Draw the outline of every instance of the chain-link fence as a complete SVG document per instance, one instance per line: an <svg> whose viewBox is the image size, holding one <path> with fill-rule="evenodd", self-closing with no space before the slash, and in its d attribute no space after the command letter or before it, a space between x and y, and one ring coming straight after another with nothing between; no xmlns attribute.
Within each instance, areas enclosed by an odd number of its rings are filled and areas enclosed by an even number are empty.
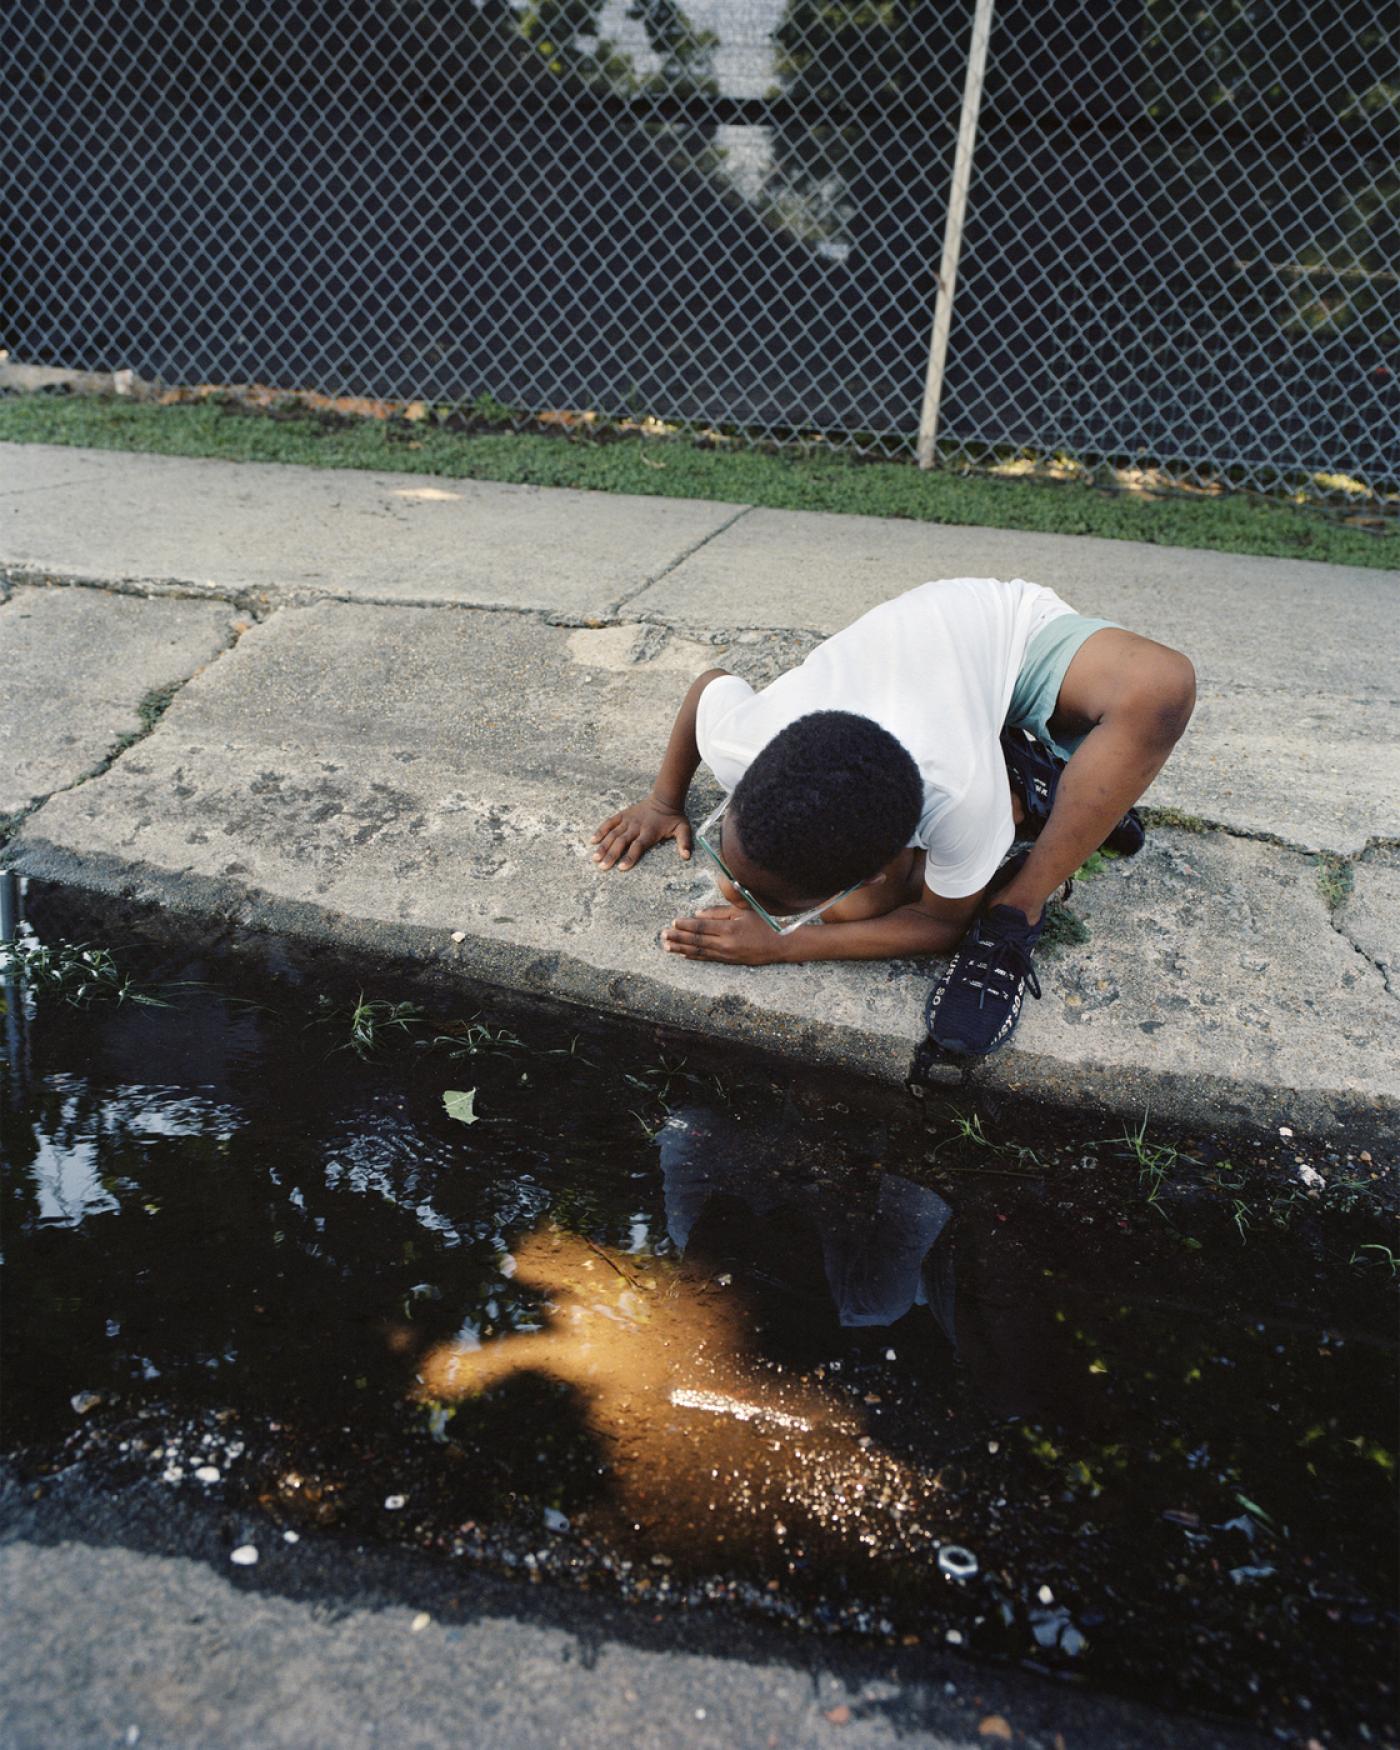
<svg viewBox="0 0 1400 1750"><path fill-rule="evenodd" d="M402 0L34 0L9 11L0 46L6 124L0 144L0 341L17 361L132 371L171 384L250 383L480 408L654 416L772 441L812 438L862 451L911 445L919 426L974 0ZM1400 475L1400 7L1388 0L1001 0L994 13L941 405L939 459L971 464L1056 453L1268 488L1342 474L1379 493Z"/></svg>

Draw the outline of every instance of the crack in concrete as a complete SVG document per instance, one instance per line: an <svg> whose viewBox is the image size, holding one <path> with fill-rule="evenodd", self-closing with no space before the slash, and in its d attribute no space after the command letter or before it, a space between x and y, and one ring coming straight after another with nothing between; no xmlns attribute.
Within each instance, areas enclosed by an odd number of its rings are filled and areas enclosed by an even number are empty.
<svg viewBox="0 0 1400 1750"><path fill-rule="evenodd" d="M594 612L543 607L539 605L430 598L385 597L300 586L279 589L277 600L269 600L265 593L171 579L101 579L0 565L0 586L84 588L145 599L218 600L262 623L283 609L305 609L325 604L346 606L509 615L537 620L540 624L563 629L601 629L627 625L651 625L705 642L725 645L779 634L822 639L829 635L824 629L790 624L717 629L687 620L672 620L653 611L625 614L617 607ZM658 580L664 572L624 598L624 603ZM697 548L692 548L674 563L679 564Z"/></svg>
<svg viewBox="0 0 1400 1750"><path fill-rule="evenodd" d="M304 609L325 604L354 607L504 614L537 619L543 624L575 629L642 623L606 612L595 614L524 604L445 599L436 597L412 598L351 593L313 586L278 586L276 599L271 599L266 591L195 582L191 580L150 578L95 578L12 565L0 565L0 589L28 587L89 589L147 600L176 599L223 602L261 623L284 609Z"/></svg>
<svg viewBox="0 0 1400 1750"><path fill-rule="evenodd" d="M1360 858L1375 843L1387 844L1391 841L1369 841L1361 850L1354 852L1320 851L1316 845L1300 843L1268 830L1238 826L1203 816L1188 815L1169 807L1158 809L1146 803L1138 808L1145 825L1165 830L1175 830L1196 835L1203 835L1214 832L1239 840L1267 845L1296 854L1315 858L1323 854L1348 864Z"/></svg>
<svg viewBox="0 0 1400 1750"><path fill-rule="evenodd" d="M1335 913L1329 911L1329 921L1332 928L1361 959L1370 968L1380 977L1384 991L1393 1000L1400 1004L1400 992L1392 982L1391 974L1384 963L1376 960L1345 930Z"/></svg>
<svg viewBox="0 0 1400 1750"><path fill-rule="evenodd" d="M81 588L146 600L169 599L213 601L225 604L258 620L266 619L281 604L269 602L264 593L181 579L149 578L94 578L11 564L0 564L0 587L11 589L27 587L42 588Z"/></svg>
<svg viewBox="0 0 1400 1750"><path fill-rule="evenodd" d="M622 608L638 598L657 583L672 573L696 553L733 527L752 512L754 506L743 506L727 521L697 541L645 582L616 601L608 611L614 614L620 613Z"/></svg>
<svg viewBox="0 0 1400 1750"><path fill-rule="evenodd" d="M151 712L135 731L120 736L99 761L71 781L37 798L15 813L0 817L0 853L10 844L24 824L55 797L71 792L111 770L126 753L152 735L174 700L195 676L219 662L238 645L247 627L230 626L224 645L196 670L165 688L152 690L167 693L158 711ZM238 605L226 597L206 597L200 599L216 599L234 608ZM138 704L138 716L151 695L149 691Z"/></svg>
<svg viewBox="0 0 1400 1750"><path fill-rule="evenodd" d="M1389 848L1389 841L1373 838L1358 852L1350 856L1324 854L1314 859L1318 869L1320 890L1330 926L1367 965L1379 975L1384 990L1393 1000L1400 1001L1400 992L1392 982L1390 971L1385 964L1369 954L1342 924L1342 915L1352 894L1352 872L1365 861L1372 850ZM1346 870L1346 880L1340 883L1334 879Z"/></svg>
<svg viewBox="0 0 1400 1750"><path fill-rule="evenodd" d="M25 496L72 489L78 487L84 487L90 484L87 478L83 477L22 487L0 489L0 498Z"/></svg>

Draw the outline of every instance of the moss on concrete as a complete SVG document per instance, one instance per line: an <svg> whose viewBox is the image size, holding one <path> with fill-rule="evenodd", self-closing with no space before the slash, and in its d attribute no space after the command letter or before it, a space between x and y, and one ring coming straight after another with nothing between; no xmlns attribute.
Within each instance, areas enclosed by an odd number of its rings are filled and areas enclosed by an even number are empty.
<svg viewBox="0 0 1400 1750"><path fill-rule="evenodd" d="M1315 859L1319 890L1330 914L1335 913L1351 893L1354 883L1354 867L1348 859L1329 853L1322 853Z"/></svg>

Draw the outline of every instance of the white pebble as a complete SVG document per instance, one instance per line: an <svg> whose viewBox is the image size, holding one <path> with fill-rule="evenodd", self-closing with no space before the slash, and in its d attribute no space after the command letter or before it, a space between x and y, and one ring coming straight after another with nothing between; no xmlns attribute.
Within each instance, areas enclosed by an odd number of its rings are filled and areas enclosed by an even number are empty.
<svg viewBox="0 0 1400 1750"><path fill-rule="evenodd" d="M455 943L460 943L466 940L465 931L453 931L450 939Z"/></svg>
<svg viewBox="0 0 1400 1750"><path fill-rule="evenodd" d="M285 1529L282 1534L284 1541L291 1545L299 1542L299 1533L291 1529Z"/></svg>
<svg viewBox="0 0 1400 1750"><path fill-rule="evenodd" d="M243 1545L235 1549L231 1554L230 1559L234 1564L242 1566L250 1566L256 1564L259 1558L257 1548L251 1545Z"/></svg>
<svg viewBox="0 0 1400 1750"><path fill-rule="evenodd" d="M695 1711L695 1718L698 1720L702 1720L706 1718L706 1710L703 1708L697 1708Z"/></svg>
<svg viewBox="0 0 1400 1750"><path fill-rule="evenodd" d="M396 1494L387 1496L384 1501L384 1509L391 1511L399 1511L406 1505L406 1496Z"/></svg>
<svg viewBox="0 0 1400 1750"><path fill-rule="evenodd" d="M196 1479L207 1484L220 1482L220 1473L217 1468L211 1465L204 1465L197 1468L194 1473Z"/></svg>
<svg viewBox="0 0 1400 1750"><path fill-rule="evenodd" d="M885 1351L885 1359L888 1361L893 1361L897 1358L895 1350L891 1348Z"/></svg>
<svg viewBox="0 0 1400 1750"><path fill-rule="evenodd" d="M431 1621L430 1615L425 1612L420 1612L415 1615L410 1626L412 1632L419 1632L428 1627Z"/></svg>
<svg viewBox="0 0 1400 1750"><path fill-rule="evenodd" d="M1280 1126L1277 1133L1284 1138L1291 1138L1294 1134L1293 1128L1286 1126Z"/></svg>
<svg viewBox="0 0 1400 1750"><path fill-rule="evenodd" d="M962 1644L964 1638L962 1632L956 1629L950 1629L946 1632L945 1639L949 1644L958 1645Z"/></svg>
<svg viewBox="0 0 1400 1750"><path fill-rule="evenodd" d="M1052 1589L1047 1585L1042 1585L1039 1589L1037 1595L1039 1602L1045 1605L1051 1604L1054 1600L1054 1595Z"/></svg>

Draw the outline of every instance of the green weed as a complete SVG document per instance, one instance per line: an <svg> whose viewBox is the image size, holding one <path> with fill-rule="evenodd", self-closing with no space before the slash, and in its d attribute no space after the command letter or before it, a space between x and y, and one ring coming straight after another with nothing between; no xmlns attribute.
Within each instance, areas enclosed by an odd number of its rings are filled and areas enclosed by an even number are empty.
<svg viewBox="0 0 1400 1750"><path fill-rule="evenodd" d="M1365 1243L1355 1248L1349 1260L1349 1264L1372 1263L1385 1267L1393 1277L1400 1273L1400 1259L1390 1247L1381 1243ZM1362 1258L1364 1253L1374 1253L1378 1255L1375 1259Z"/></svg>
<svg viewBox="0 0 1400 1750"><path fill-rule="evenodd" d="M392 1033L401 1037L416 1026L422 1025L427 1017L419 1005L408 1002L394 1003L382 1000L367 1000L362 992L345 1017L348 1022L348 1037L335 1049L350 1049L363 1058L375 1052Z"/></svg>
<svg viewBox="0 0 1400 1750"><path fill-rule="evenodd" d="M980 1113L966 1115L955 1113L950 1116L954 1133L935 1148L934 1153L951 1143L962 1143L981 1148L989 1148L993 1146L991 1139L986 1136Z"/></svg>
<svg viewBox="0 0 1400 1750"><path fill-rule="evenodd" d="M687 1070L685 1058L671 1058L663 1054L656 1063L635 1074L624 1071L624 1079L653 1098L664 1111L671 1111L673 1086L678 1082L693 1087L705 1085L705 1079Z"/></svg>
<svg viewBox="0 0 1400 1750"><path fill-rule="evenodd" d="M1111 1140L1126 1148L1141 1173L1148 1174L1160 1179L1167 1177L1181 1159L1186 1159L1173 1144L1151 1144L1147 1140L1148 1119L1146 1114L1134 1130L1125 1126L1121 1138Z"/></svg>
<svg viewBox="0 0 1400 1750"><path fill-rule="evenodd" d="M489 1051L524 1048L524 1042L506 1027L494 1027L474 1016L470 1020L449 1023L427 1043L429 1049L442 1050L451 1058L460 1058L479 1055Z"/></svg>
<svg viewBox="0 0 1400 1750"><path fill-rule="evenodd" d="M414 1042L419 1050L440 1052L453 1059L472 1057L489 1051L522 1048L524 1043L508 1028L491 1025L476 1015L461 1020L445 1021L432 1016L417 1002L368 999L362 991L353 1005L336 1007L325 996L311 1024L333 1028L345 1034L335 1050L351 1050L365 1058L389 1044L402 1042L409 1034L419 1034ZM421 1036L432 1028L430 1036Z"/></svg>
<svg viewBox="0 0 1400 1750"><path fill-rule="evenodd" d="M484 421L497 424L510 424L523 417L520 411L503 403L489 391L480 391L469 405L473 415Z"/></svg>
<svg viewBox="0 0 1400 1750"><path fill-rule="evenodd" d="M1101 849L1092 853L1075 872L1072 878L1076 882L1093 880L1106 872L1113 863L1119 860L1117 852Z"/></svg>
<svg viewBox="0 0 1400 1750"><path fill-rule="evenodd" d="M601 1067L596 1060L584 1054L580 1048L580 1035L573 1034L567 1047L556 1047L543 1049L538 1055L547 1056L567 1056L575 1059L586 1068L597 1069Z"/></svg>
<svg viewBox="0 0 1400 1750"><path fill-rule="evenodd" d="M1037 1174L1044 1170L1044 1164L1034 1150L1026 1146L993 1139L986 1134L980 1114L975 1112L969 1115L953 1112L949 1115L953 1133L930 1149L927 1157L931 1162L944 1149L953 1145L964 1145L973 1149L993 1151L1001 1158L1016 1163L1013 1167L1001 1170L1014 1176ZM980 1166L973 1170L980 1173L987 1170Z"/></svg>
<svg viewBox="0 0 1400 1750"><path fill-rule="evenodd" d="M1107 1139L1109 1145L1124 1149L1137 1168L1139 1187L1144 1191L1146 1203L1171 1226L1175 1226L1160 1199L1178 1165L1184 1161L1194 1165L1194 1158L1182 1154L1174 1145L1150 1143L1147 1138L1148 1118L1145 1114L1135 1129L1125 1125L1121 1138Z"/></svg>
<svg viewBox="0 0 1400 1750"><path fill-rule="evenodd" d="M92 944L62 941L51 944L20 940L5 944L0 954L14 965L22 981L36 994L50 994L77 1008L102 1000L127 1001L147 1006L167 1007L171 1004L141 989L119 966L109 950Z"/></svg>

